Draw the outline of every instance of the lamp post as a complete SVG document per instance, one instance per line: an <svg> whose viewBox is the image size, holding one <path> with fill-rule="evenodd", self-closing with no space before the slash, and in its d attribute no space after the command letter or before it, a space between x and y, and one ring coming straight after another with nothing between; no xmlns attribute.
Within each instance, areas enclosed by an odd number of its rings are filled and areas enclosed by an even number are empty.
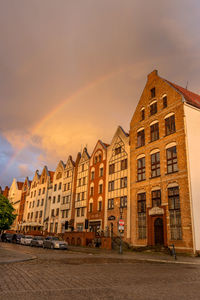
<svg viewBox="0 0 200 300"><path fill-rule="evenodd" d="M123 254L122 243L122 239L121 235L122 231L121 226L122 225L118 224L118 227L120 235L120 241L119 254ZM123 207L120 205L119 209L120 213L120 220L122 220L123 211Z"/></svg>

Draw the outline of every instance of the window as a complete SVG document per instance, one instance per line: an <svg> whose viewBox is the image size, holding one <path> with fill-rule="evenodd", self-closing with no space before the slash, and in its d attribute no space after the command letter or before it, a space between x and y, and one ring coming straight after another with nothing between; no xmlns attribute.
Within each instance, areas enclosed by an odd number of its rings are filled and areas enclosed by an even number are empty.
<svg viewBox="0 0 200 300"><path fill-rule="evenodd" d="M112 199L108 199L108 209L113 209L114 207L114 198L110 198Z"/></svg>
<svg viewBox="0 0 200 300"><path fill-rule="evenodd" d="M32 207L34 208L35 202L34 200L33 203Z"/></svg>
<svg viewBox="0 0 200 300"><path fill-rule="evenodd" d="M152 191L152 207L157 207L161 206L161 191L159 190L155 190L157 191Z"/></svg>
<svg viewBox="0 0 200 300"><path fill-rule="evenodd" d="M79 178L78 181L78 186L81 186L81 178Z"/></svg>
<svg viewBox="0 0 200 300"><path fill-rule="evenodd" d="M81 216L84 216L85 212L85 208L83 206L81 209Z"/></svg>
<svg viewBox="0 0 200 300"><path fill-rule="evenodd" d="M115 149L115 155L117 155L121 153L121 146L116 148Z"/></svg>
<svg viewBox="0 0 200 300"><path fill-rule="evenodd" d="M42 180L42 184L44 184L45 179L43 177Z"/></svg>
<svg viewBox="0 0 200 300"><path fill-rule="evenodd" d="M66 184L64 184L64 187L63 191L66 191Z"/></svg>
<svg viewBox="0 0 200 300"><path fill-rule="evenodd" d="M67 188L67 190L70 190L70 183L68 183Z"/></svg>
<svg viewBox="0 0 200 300"><path fill-rule="evenodd" d="M101 211L102 209L102 201L99 201L98 204L98 211Z"/></svg>
<svg viewBox="0 0 200 300"><path fill-rule="evenodd" d="M38 194L39 196L41 193L41 189L39 189Z"/></svg>
<svg viewBox="0 0 200 300"><path fill-rule="evenodd" d="M167 96L164 96L163 99L163 108L166 108L167 106Z"/></svg>
<svg viewBox="0 0 200 300"><path fill-rule="evenodd" d="M40 211L39 217L41 218L42 216L43 211Z"/></svg>
<svg viewBox="0 0 200 300"><path fill-rule="evenodd" d="M54 195L53 199L53 203L57 202L56 201L56 197Z"/></svg>
<svg viewBox="0 0 200 300"><path fill-rule="evenodd" d="M137 162L137 180L140 181L145 180L145 157L138 159Z"/></svg>
<svg viewBox="0 0 200 300"><path fill-rule="evenodd" d="M65 197L64 195L62 202L62 204L65 204Z"/></svg>
<svg viewBox="0 0 200 300"><path fill-rule="evenodd" d="M27 219L31 218L30 217L30 213L28 213Z"/></svg>
<svg viewBox="0 0 200 300"><path fill-rule="evenodd" d="M121 160L121 170L123 170L127 169L127 159L123 159L125 160Z"/></svg>
<svg viewBox="0 0 200 300"><path fill-rule="evenodd" d="M140 193L137 195L138 209L138 239L142 239L146 238L146 194L144 193Z"/></svg>
<svg viewBox="0 0 200 300"><path fill-rule="evenodd" d="M51 212L51 216L54 217L54 209L52 209Z"/></svg>
<svg viewBox="0 0 200 300"><path fill-rule="evenodd" d="M33 217L33 212L31 212L31 220Z"/></svg>
<svg viewBox="0 0 200 300"><path fill-rule="evenodd" d="M103 175L103 167L101 167L99 171L99 176L102 177Z"/></svg>
<svg viewBox="0 0 200 300"><path fill-rule="evenodd" d="M94 179L95 172L93 170L91 173L91 180L95 180Z"/></svg>
<svg viewBox="0 0 200 300"><path fill-rule="evenodd" d="M124 197L120 197L120 207L124 207L123 208L127 207L127 196L122 196Z"/></svg>
<svg viewBox="0 0 200 300"><path fill-rule="evenodd" d="M59 208L57 208L56 211L56 216L60 215L59 214Z"/></svg>
<svg viewBox="0 0 200 300"><path fill-rule="evenodd" d="M103 184L99 184L99 194L102 194L103 192Z"/></svg>
<svg viewBox="0 0 200 300"><path fill-rule="evenodd" d="M57 233L58 225L57 221L55 224L55 233Z"/></svg>
<svg viewBox="0 0 200 300"><path fill-rule="evenodd" d="M80 193L77 193L77 201L80 201Z"/></svg>
<svg viewBox="0 0 200 300"><path fill-rule="evenodd" d="M44 203L44 199L42 199L41 201L41 205L42 207Z"/></svg>
<svg viewBox="0 0 200 300"><path fill-rule="evenodd" d="M141 112L141 121L145 119L145 109L142 109Z"/></svg>
<svg viewBox="0 0 200 300"><path fill-rule="evenodd" d="M86 177L83 177L83 185L87 184L86 183Z"/></svg>
<svg viewBox="0 0 200 300"><path fill-rule="evenodd" d="M175 172L179 171L178 170L177 159L177 155L176 146L172 146L174 147L169 148L166 150L167 162L167 173L169 174Z"/></svg>
<svg viewBox="0 0 200 300"><path fill-rule="evenodd" d="M157 102L154 102L154 103L150 105L150 114L151 116L157 113Z"/></svg>
<svg viewBox="0 0 200 300"><path fill-rule="evenodd" d="M171 236L171 240L180 240L182 239L181 220L180 202L179 193L179 187L174 187L172 188L168 188L168 201L170 216L170 226Z"/></svg>
<svg viewBox="0 0 200 300"><path fill-rule="evenodd" d="M109 174L113 174L115 171L115 164L110 164L109 167Z"/></svg>
<svg viewBox="0 0 200 300"><path fill-rule="evenodd" d="M175 132L176 131L175 124L175 115L173 115L165 119L165 134L168 135L169 135Z"/></svg>
<svg viewBox="0 0 200 300"><path fill-rule="evenodd" d="M66 175L68 179L69 175L69 170L68 170Z"/></svg>
<svg viewBox="0 0 200 300"><path fill-rule="evenodd" d="M150 90L151 94L151 98L154 98L156 96L156 92L155 87Z"/></svg>
<svg viewBox="0 0 200 300"><path fill-rule="evenodd" d="M50 226L50 232L53 232L53 223L51 223Z"/></svg>
<svg viewBox="0 0 200 300"><path fill-rule="evenodd" d="M60 195L58 195L57 203L61 202L60 201Z"/></svg>
<svg viewBox="0 0 200 300"><path fill-rule="evenodd" d="M55 184L54 187L54 191L58 190L57 189L57 184Z"/></svg>
<svg viewBox="0 0 200 300"><path fill-rule="evenodd" d="M39 206L40 200L37 200L37 208Z"/></svg>
<svg viewBox="0 0 200 300"><path fill-rule="evenodd" d="M137 147L141 147L145 145L145 133L144 128L142 131L141 129L138 133L137 131Z"/></svg>
<svg viewBox="0 0 200 300"><path fill-rule="evenodd" d="M89 212L92 212L93 208L93 203L89 203Z"/></svg>
<svg viewBox="0 0 200 300"><path fill-rule="evenodd" d="M159 139L159 123L156 123L150 126L150 132L151 142L155 141Z"/></svg>
<svg viewBox="0 0 200 300"><path fill-rule="evenodd" d="M59 188L58 188L60 191L62 187L62 183L60 181L59 185Z"/></svg>
<svg viewBox="0 0 200 300"><path fill-rule="evenodd" d="M160 176L160 152L158 152L151 155L151 177L155 177Z"/></svg>
<svg viewBox="0 0 200 300"><path fill-rule="evenodd" d="M69 196L66 196L66 203L70 203L71 197L71 195L67 195Z"/></svg>
<svg viewBox="0 0 200 300"><path fill-rule="evenodd" d="M84 170L84 164L82 164L82 173Z"/></svg>
<svg viewBox="0 0 200 300"><path fill-rule="evenodd" d="M77 217L80 217L80 208L77 208Z"/></svg>
<svg viewBox="0 0 200 300"><path fill-rule="evenodd" d="M109 181L108 186L108 191L113 191L114 189L114 181Z"/></svg>
<svg viewBox="0 0 200 300"><path fill-rule="evenodd" d="M34 192L34 198L36 195L36 189Z"/></svg>
<svg viewBox="0 0 200 300"><path fill-rule="evenodd" d="M99 162L101 162L102 158L101 154L100 156L99 154Z"/></svg>
<svg viewBox="0 0 200 300"><path fill-rule="evenodd" d="M94 194L94 189L93 185L90 189L90 196L93 196Z"/></svg>
<svg viewBox="0 0 200 300"><path fill-rule="evenodd" d="M35 218L36 220L38 217L38 211L36 211Z"/></svg>
<svg viewBox="0 0 200 300"><path fill-rule="evenodd" d="M31 199L33 196L33 192L31 192Z"/></svg>
<svg viewBox="0 0 200 300"><path fill-rule="evenodd" d="M84 198L85 192L82 192L82 200L84 200Z"/></svg>
<svg viewBox="0 0 200 300"><path fill-rule="evenodd" d="M31 201L29 204L29 208L31 208Z"/></svg>
<svg viewBox="0 0 200 300"><path fill-rule="evenodd" d="M45 187L43 187L43 194L45 194Z"/></svg>
<svg viewBox="0 0 200 300"><path fill-rule="evenodd" d="M120 178L120 188L124 188L127 187L127 177L122 177L124 178Z"/></svg>

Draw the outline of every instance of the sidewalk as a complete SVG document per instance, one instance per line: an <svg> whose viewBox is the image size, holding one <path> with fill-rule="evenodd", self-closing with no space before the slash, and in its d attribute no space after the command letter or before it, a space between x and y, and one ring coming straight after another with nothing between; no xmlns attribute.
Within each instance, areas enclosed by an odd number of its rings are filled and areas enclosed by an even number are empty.
<svg viewBox="0 0 200 300"><path fill-rule="evenodd" d="M177 259L175 260L173 256L160 252L155 252L151 251L145 252L127 251L123 251L123 254L120 254L116 251L112 250L108 250L93 248L88 248L73 246L69 246L69 250L76 252L87 253L96 256L108 258L121 260L123 262L139 261L150 262L166 263L183 264L189 264L200 265L200 257L197 257L184 254L177 254Z"/></svg>
<svg viewBox="0 0 200 300"><path fill-rule="evenodd" d="M1 244L0 247L0 264L10 263L21 262L34 259L37 257L32 255L31 255L8 249L1 247Z"/></svg>

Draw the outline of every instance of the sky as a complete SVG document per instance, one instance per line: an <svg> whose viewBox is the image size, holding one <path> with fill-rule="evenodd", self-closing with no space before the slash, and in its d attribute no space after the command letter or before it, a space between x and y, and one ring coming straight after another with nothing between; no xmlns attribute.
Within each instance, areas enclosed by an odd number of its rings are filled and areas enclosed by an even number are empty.
<svg viewBox="0 0 200 300"><path fill-rule="evenodd" d="M61 159L65 164L69 155L75 159L78 152L87 146L88 152L92 152L98 139L110 143L119 124L128 132L131 119L145 84L147 75L156 68L160 76L178 84L200 94L200 2L196 0L153 0L149 1L141 0L7 0L0 0L0 127L0 186L11 185L13 177L22 182L27 175L31 180L36 169L41 171L46 164L50 170L54 170Z"/></svg>

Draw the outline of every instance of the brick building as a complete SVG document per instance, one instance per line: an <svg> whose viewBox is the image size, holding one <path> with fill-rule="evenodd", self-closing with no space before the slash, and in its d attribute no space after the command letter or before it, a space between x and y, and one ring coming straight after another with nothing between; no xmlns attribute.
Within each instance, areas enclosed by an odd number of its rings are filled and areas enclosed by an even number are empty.
<svg viewBox="0 0 200 300"><path fill-rule="evenodd" d="M88 185L88 200L87 211L88 209L87 217L89 224L89 231L95 232L99 232L104 229L104 219L105 201L106 179L106 163L107 149L108 145L99 140L96 145L90 158L89 176Z"/></svg>
<svg viewBox="0 0 200 300"><path fill-rule="evenodd" d="M131 241L133 245L139 246L163 244L164 246L174 244L177 250L191 252L200 249L200 210L198 196L198 190L200 162L197 158L200 151L200 135L198 130L200 123L200 96L178 86L158 76L157 70L148 75L148 79L130 124L130 147L131 159L130 163L131 181L130 194L131 192Z"/></svg>
<svg viewBox="0 0 200 300"><path fill-rule="evenodd" d="M14 209L14 214L16 214L16 217L11 227L12 230L18 230L19 228L19 224L18 219L20 203L21 199L23 183L18 181L14 178L8 193L8 198ZM4 193L6 191L5 189Z"/></svg>
<svg viewBox="0 0 200 300"><path fill-rule="evenodd" d="M31 186L31 182L27 176L23 184L22 189L21 198L19 208L19 213L18 217L19 229L22 230L23 226L23 218L25 206L26 200L27 195L29 195L30 188Z"/></svg>

